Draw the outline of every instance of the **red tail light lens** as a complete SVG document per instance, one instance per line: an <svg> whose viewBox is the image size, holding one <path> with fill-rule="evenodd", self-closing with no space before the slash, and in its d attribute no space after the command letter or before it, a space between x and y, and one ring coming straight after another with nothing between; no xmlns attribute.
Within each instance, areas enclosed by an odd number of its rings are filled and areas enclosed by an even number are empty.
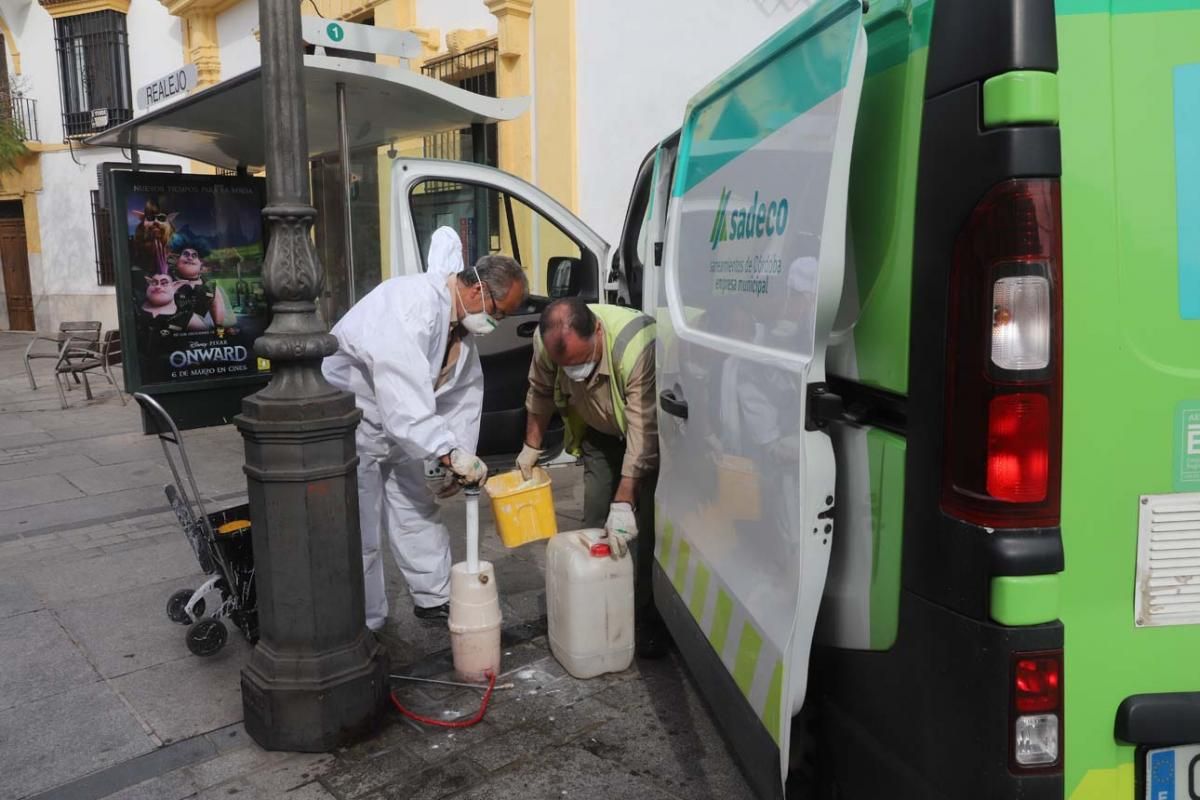
<svg viewBox="0 0 1200 800"><path fill-rule="evenodd" d="M999 500L1016 503L1032 503L1044 501L1047 493L1049 462L1048 448L1050 428L1048 399L1043 395L1030 393L1016 393L996 397L991 400L988 418L987 491L990 496Z"/></svg>
<svg viewBox="0 0 1200 800"><path fill-rule="evenodd" d="M1061 695L1060 686L1061 680L1060 657L1054 655L1035 657L1018 657L1015 663L1014 674L1014 694L1016 710L1021 713L1049 712L1058 710L1061 704Z"/></svg>
<svg viewBox="0 0 1200 800"><path fill-rule="evenodd" d="M956 242L948 319L946 405L942 509L948 514L986 527L1004 528L1058 525L1061 464L1062 288L1061 202L1058 182L1052 179L1017 179L998 184L978 204Z"/></svg>

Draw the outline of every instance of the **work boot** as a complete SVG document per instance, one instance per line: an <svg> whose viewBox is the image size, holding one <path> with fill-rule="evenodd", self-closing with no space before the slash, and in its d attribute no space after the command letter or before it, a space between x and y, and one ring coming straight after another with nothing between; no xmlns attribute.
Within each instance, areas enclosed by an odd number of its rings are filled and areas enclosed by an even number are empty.
<svg viewBox="0 0 1200 800"><path fill-rule="evenodd" d="M635 648L637 657L645 659L655 659L663 657L670 651L671 637L665 624L656 613L652 619L643 620L635 626Z"/></svg>
<svg viewBox="0 0 1200 800"><path fill-rule="evenodd" d="M421 620L441 622L448 621L449 613L449 601L438 606L426 607L414 606L414 615Z"/></svg>

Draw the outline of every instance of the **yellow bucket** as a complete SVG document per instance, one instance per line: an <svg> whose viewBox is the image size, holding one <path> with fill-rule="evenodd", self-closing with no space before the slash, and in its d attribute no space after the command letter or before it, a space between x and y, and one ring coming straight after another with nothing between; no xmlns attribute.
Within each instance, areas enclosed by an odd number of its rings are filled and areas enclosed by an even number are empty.
<svg viewBox="0 0 1200 800"><path fill-rule="evenodd" d="M536 467L527 487L520 471L514 471L494 476L486 482L485 487L491 500L492 509L500 537L506 547L513 548L535 541L552 537L557 533L557 527L549 474L542 468Z"/></svg>

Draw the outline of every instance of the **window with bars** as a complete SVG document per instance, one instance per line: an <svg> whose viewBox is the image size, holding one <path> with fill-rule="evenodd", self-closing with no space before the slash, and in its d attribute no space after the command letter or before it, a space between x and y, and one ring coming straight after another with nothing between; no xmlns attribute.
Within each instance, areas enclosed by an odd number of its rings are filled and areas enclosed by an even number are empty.
<svg viewBox="0 0 1200 800"><path fill-rule="evenodd" d="M92 215L94 235L96 265L98 286L115 286L115 273L109 211L102 205L100 191L92 189L91 194Z"/></svg>
<svg viewBox="0 0 1200 800"><path fill-rule="evenodd" d="M125 14L110 10L56 19L56 37L62 105L64 134L68 138L85 137L116 124L130 120L133 116L128 51L128 40Z"/></svg>
<svg viewBox="0 0 1200 800"><path fill-rule="evenodd" d="M420 68L423 74L466 90L490 97L497 97L496 69L497 41L491 40L457 54L431 60ZM424 137L423 153L426 158L472 161L492 166L498 166L497 129L495 123L439 133ZM426 187L426 191L437 191L440 187L432 184ZM456 190L456 186L443 186L443 190Z"/></svg>

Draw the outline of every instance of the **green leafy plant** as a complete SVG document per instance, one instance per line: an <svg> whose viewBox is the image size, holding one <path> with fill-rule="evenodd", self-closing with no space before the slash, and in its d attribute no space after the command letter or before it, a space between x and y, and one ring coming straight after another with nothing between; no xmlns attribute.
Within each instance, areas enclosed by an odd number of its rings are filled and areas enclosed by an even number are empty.
<svg viewBox="0 0 1200 800"><path fill-rule="evenodd" d="M20 160L30 152L25 144L27 133L14 112L13 98L22 96L19 87L12 86L11 82L6 86L0 86L0 173L12 172L18 167Z"/></svg>

